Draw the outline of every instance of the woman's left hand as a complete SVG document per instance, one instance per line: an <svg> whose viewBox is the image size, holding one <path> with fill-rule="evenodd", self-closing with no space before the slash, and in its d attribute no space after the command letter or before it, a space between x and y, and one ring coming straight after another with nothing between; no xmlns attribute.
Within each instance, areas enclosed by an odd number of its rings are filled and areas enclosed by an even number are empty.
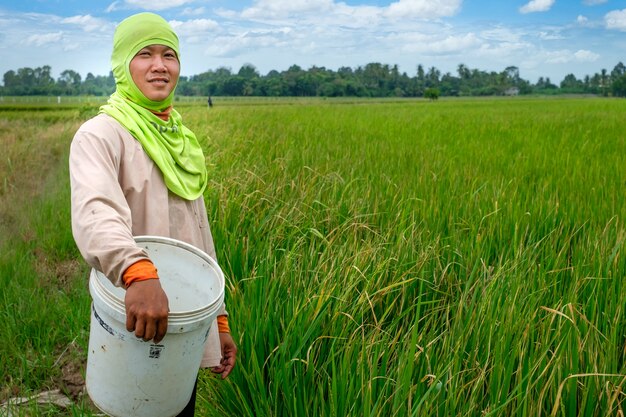
<svg viewBox="0 0 626 417"><path fill-rule="evenodd" d="M212 368L213 372L221 374L222 380L228 377L235 365L236 359L237 348L234 342L230 333L219 333L220 340L222 353L222 357L220 365Z"/></svg>

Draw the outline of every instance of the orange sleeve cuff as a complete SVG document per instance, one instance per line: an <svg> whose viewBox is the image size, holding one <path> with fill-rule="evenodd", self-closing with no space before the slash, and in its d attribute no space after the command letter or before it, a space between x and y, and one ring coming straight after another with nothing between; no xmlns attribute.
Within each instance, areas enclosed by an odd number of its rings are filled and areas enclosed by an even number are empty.
<svg viewBox="0 0 626 417"><path fill-rule="evenodd" d="M228 322L228 317L225 315L221 315L217 317L218 332L221 333L230 333L230 330Z"/></svg>
<svg viewBox="0 0 626 417"><path fill-rule="evenodd" d="M151 279L159 279L157 269L151 261L146 259L142 259L133 264L127 268L122 277L123 282L127 288L134 282L146 280Z"/></svg>

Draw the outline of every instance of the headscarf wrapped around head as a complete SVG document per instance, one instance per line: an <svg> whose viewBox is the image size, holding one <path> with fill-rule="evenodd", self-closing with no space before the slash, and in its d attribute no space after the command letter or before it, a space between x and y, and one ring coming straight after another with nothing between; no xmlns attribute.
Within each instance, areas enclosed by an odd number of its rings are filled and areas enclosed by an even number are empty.
<svg viewBox="0 0 626 417"><path fill-rule="evenodd" d="M134 83L130 71L130 62L142 48L155 44L164 45L174 50L180 62L179 39L170 26L161 16L151 13L140 13L124 19L116 29L113 41L113 51L111 59L112 70L116 81L116 91L125 98L151 110L160 111L168 107L172 104L174 96L174 89L165 100L157 102L149 99L140 91Z"/></svg>
<svg viewBox="0 0 626 417"><path fill-rule="evenodd" d="M201 196L208 182L208 177L204 155L195 135L183 125L181 115L172 106L175 88L163 101L153 101L146 97L133 81L130 71L130 62L141 49L150 45L164 45L175 51L180 61L178 37L168 23L160 16L153 13L140 13L124 19L117 27L114 35L113 50L111 59L112 69L116 82L116 90L105 105L101 107L100 112L108 114L116 119L139 141L146 152L162 172L165 183L169 190L183 198L193 200ZM170 109L168 121L163 120L154 113Z"/></svg>

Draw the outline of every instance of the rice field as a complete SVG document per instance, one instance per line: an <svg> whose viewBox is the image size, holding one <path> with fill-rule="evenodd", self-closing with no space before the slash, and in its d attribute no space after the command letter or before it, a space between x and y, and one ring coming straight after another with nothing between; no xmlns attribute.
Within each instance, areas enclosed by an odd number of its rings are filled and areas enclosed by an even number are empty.
<svg viewBox="0 0 626 417"><path fill-rule="evenodd" d="M183 102L178 107L185 121L203 142L211 180L205 197L219 262L227 276L227 303L233 335L239 347L239 362L225 382L208 373L201 375L197 416L621 416L626 406L626 263L624 256L626 201L622 195L626 180L626 101L590 98L560 99L519 98L515 99L421 100L214 100L215 107ZM0 140L5 151L0 157L0 286L0 402L59 387L64 391L83 370L89 329L87 269L74 246L69 228L68 146L75 129L97 109L91 105L55 107L54 103L27 112L18 105L0 107ZM32 404L19 409L23 415L98 415L85 396L76 393L73 405L63 408Z"/></svg>

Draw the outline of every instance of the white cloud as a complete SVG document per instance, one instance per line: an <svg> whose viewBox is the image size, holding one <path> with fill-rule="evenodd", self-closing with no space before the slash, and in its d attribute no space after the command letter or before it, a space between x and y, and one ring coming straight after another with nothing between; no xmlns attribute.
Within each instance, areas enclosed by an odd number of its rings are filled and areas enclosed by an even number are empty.
<svg viewBox="0 0 626 417"><path fill-rule="evenodd" d="M192 8L189 7L184 9L181 14L185 16L197 16L204 15L207 13L205 8L204 7Z"/></svg>
<svg viewBox="0 0 626 417"><path fill-rule="evenodd" d="M531 0L530 2L520 8L519 11L524 14L528 13L539 12L544 12L550 10L556 0Z"/></svg>
<svg viewBox="0 0 626 417"><path fill-rule="evenodd" d="M545 62L552 64L562 64L567 63L572 61L573 54L568 50L562 50L560 51L554 51L546 52L546 57Z"/></svg>
<svg viewBox="0 0 626 417"><path fill-rule="evenodd" d="M194 1L195 0L124 0L125 5L131 8L135 8L147 10L152 10L157 11L169 9L185 5ZM119 6L115 4L120 2L116 2L108 8L115 7Z"/></svg>
<svg viewBox="0 0 626 417"><path fill-rule="evenodd" d="M77 50L81 47L78 43L70 43L63 46L63 50L64 52L68 52L72 51Z"/></svg>
<svg viewBox="0 0 626 417"><path fill-rule="evenodd" d="M499 42L516 43L520 42L524 34L519 31L515 31L511 29L502 26L498 26L493 28L487 29L480 32L480 34L484 39Z"/></svg>
<svg viewBox="0 0 626 417"><path fill-rule="evenodd" d="M549 31L551 32L545 31L540 31L538 35L540 39L545 40L561 40L566 39L563 35L555 31Z"/></svg>
<svg viewBox="0 0 626 417"><path fill-rule="evenodd" d="M397 18L411 18L413 17L427 19L452 16L459 11L462 1L460 0L400 0L390 4L385 11L386 16Z"/></svg>
<svg viewBox="0 0 626 417"><path fill-rule="evenodd" d="M484 43L476 52L476 56L482 58L487 58L491 60L495 60L497 62L503 62L509 65L513 62L519 62L520 57L525 57L534 50L534 45L524 42L502 42L498 43Z"/></svg>
<svg viewBox="0 0 626 417"><path fill-rule="evenodd" d="M109 5L106 9L106 13L110 13L119 9L120 1L115 1Z"/></svg>
<svg viewBox="0 0 626 417"><path fill-rule="evenodd" d="M50 44L55 44L60 42L63 38L63 32L60 31L58 32L42 34L35 34L28 37L24 42L27 46L35 46L39 47Z"/></svg>
<svg viewBox="0 0 626 417"><path fill-rule="evenodd" d="M210 19L192 19L185 22L174 20L168 22L179 36L188 36L201 34L205 34L213 31L219 28L219 24L215 21Z"/></svg>
<svg viewBox="0 0 626 417"><path fill-rule="evenodd" d="M371 6L363 6L355 7L349 6L344 3L339 3L333 7L333 12L320 16L312 16L314 20L311 22L316 25L323 24L328 26L352 28L369 28L377 26L381 21L382 8Z"/></svg>
<svg viewBox="0 0 626 417"><path fill-rule="evenodd" d="M334 6L333 0L257 0L253 6L244 10L241 17L250 19L265 18L285 18L291 16L298 16L299 14L320 13L328 13Z"/></svg>
<svg viewBox="0 0 626 417"><path fill-rule="evenodd" d="M597 61L600 57L600 55L590 51L586 50L578 50L578 51L574 53L575 60L578 62L593 62Z"/></svg>
<svg viewBox="0 0 626 417"><path fill-rule="evenodd" d="M622 31L626 31L626 9L621 10L616 10L610 12L605 15L605 24L608 29L613 29Z"/></svg>
<svg viewBox="0 0 626 417"><path fill-rule="evenodd" d="M69 24L76 25L82 28L85 32L90 32L98 30L109 30L109 24L101 19L95 18L90 15L78 15L70 17L61 19L61 23L65 24Z"/></svg>
<svg viewBox="0 0 626 417"><path fill-rule="evenodd" d="M298 37L294 34L292 28L281 28L274 30L268 30L250 31L234 36L219 36L212 40L211 45L204 51L209 55L220 57L232 57L243 51L250 50L255 50L268 47L277 48L293 46L293 41L299 42Z"/></svg>
<svg viewBox="0 0 626 417"><path fill-rule="evenodd" d="M381 18L389 18L397 20L403 20L416 18L425 19L435 19L455 15L460 9L462 0L399 0L392 3L387 7L363 6L350 6L343 2L337 3L333 0L256 0L253 6L243 10L241 14L241 18L256 20L295 18L300 22L310 17L327 21L340 22L354 25L353 18L366 24L380 21ZM234 12L222 11L217 12L223 16L233 17Z"/></svg>
<svg viewBox="0 0 626 417"><path fill-rule="evenodd" d="M546 52L546 62L553 64L564 64L574 62L592 62L597 61L600 57L600 55L595 53L588 50L579 50L575 52L568 50L561 50L555 51Z"/></svg>
<svg viewBox="0 0 626 417"><path fill-rule="evenodd" d="M602 27L606 25L606 23L601 20L597 19L590 19L586 16L582 15L578 15L576 19L576 24L577 24L582 27L589 28L598 28Z"/></svg>
<svg viewBox="0 0 626 417"><path fill-rule="evenodd" d="M468 33L464 35L448 35L444 37L439 37L431 35L417 34L413 34L412 39L405 40L404 44L403 51L411 53L420 53L430 55L452 54L466 52L469 50L474 50L480 48L482 41L473 33Z"/></svg>

